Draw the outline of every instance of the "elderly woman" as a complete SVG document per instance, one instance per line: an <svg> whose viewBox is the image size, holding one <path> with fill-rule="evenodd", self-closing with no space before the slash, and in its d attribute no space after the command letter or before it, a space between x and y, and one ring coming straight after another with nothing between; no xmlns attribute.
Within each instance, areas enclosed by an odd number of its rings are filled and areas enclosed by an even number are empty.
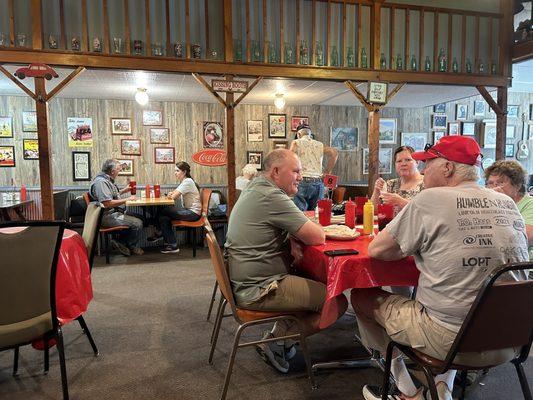
<svg viewBox="0 0 533 400"><path fill-rule="evenodd" d="M236 189L241 191L244 190L250 181L257 176L258 172L255 166L251 164L246 164L242 170L242 176L240 176L236 178Z"/></svg>

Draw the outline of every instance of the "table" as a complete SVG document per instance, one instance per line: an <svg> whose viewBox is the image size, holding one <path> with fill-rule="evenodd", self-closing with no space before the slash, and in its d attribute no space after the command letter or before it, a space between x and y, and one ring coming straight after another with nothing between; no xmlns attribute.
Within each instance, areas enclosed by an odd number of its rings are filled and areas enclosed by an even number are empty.
<svg viewBox="0 0 533 400"><path fill-rule="evenodd" d="M174 205L174 200L170 199L165 196L166 197L154 198L139 198L135 200L129 200L126 202L126 206L159 206Z"/></svg>
<svg viewBox="0 0 533 400"><path fill-rule="evenodd" d="M13 220L9 214L10 209L14 211L20 219L20 220L25 221L26 219L21 209L25 205L33 203L33 200L27 200L23 201L19 200L7 200L0 196L0 220L7 221Z"/></svg>

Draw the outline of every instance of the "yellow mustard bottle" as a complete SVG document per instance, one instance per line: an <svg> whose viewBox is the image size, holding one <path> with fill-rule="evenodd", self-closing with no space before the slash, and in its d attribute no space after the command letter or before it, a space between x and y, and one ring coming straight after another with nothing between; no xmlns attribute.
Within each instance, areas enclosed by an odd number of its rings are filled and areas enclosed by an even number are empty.
<svg viewBox="0 0 533 400"><path fill-rule="evenodd" d="M363 234L365 235L369 235L373 234L374 210L374 206L371 200L366 200L368 201L364 204L363 211Z"/></svg>

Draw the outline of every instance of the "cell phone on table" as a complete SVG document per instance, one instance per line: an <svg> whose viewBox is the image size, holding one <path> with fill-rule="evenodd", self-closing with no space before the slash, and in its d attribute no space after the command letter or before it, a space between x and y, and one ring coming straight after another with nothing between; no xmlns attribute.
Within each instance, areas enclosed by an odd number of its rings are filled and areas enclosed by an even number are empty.
<svg viewBox="0 0 533 400"><path fill-rule="evenodd" d="M346 255L355 255L359 254L358 250L354 249L338 249L334 250L328 250L324 251L324 254L331 257Z"/></svg>

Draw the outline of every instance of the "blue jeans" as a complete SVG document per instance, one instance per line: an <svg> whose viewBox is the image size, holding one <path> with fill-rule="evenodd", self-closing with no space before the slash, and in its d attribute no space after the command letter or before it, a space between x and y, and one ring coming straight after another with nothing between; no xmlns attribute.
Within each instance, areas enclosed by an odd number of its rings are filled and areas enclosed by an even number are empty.
<svg viewBox="0 0 533 400"><path fill-rule="evenodd" d="M316 208L318 200L322 199L324 196L324 188L323 181L318 181L311 182L301 181L298 187L298 191L293 200L297 207L302 211L306 211L313 210Z"/></svg>
<svg viewBox="0 0 533 400"><path fill-rule="evenodd" d="M188 209L181 209L174 206L164 207L160 212L159 221L164 239L166 243L172 246L177 246L176 238L171 224L172 220L193 221L199 220L201 216Z"/></svg>

